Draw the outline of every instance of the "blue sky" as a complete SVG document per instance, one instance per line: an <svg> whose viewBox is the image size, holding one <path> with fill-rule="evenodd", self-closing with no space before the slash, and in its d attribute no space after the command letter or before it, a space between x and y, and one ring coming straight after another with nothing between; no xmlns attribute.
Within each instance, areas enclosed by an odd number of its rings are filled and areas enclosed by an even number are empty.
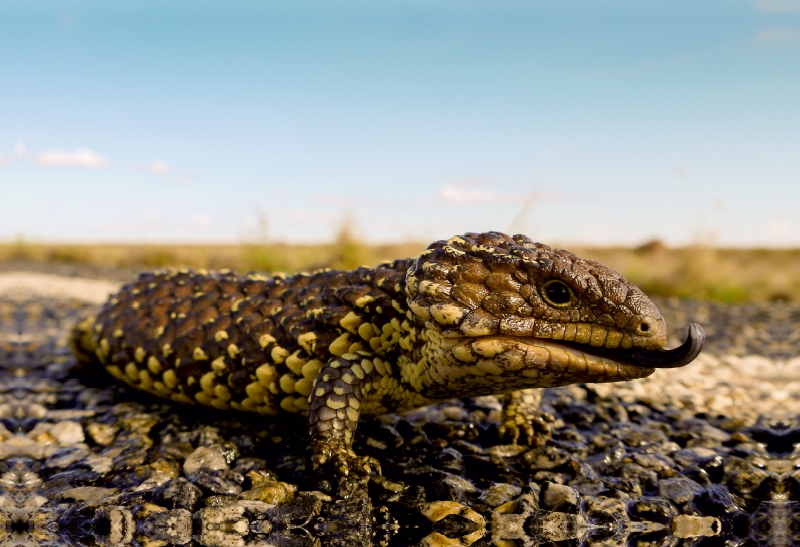
<svg viewBox="0 0 800 547"><path fill-rule="evenodd" d="M603 2L393 1L206 2L202 1L0 1L0 240L145 241L234 242L259 238L265 234L272 240L303 242L330 240L346 218L359 236L372 241L433 240L468 231L496 230L522 232L547 243L636 244L657 237L673 245L699 241L738 246L799 246L800 237L800 0Z"/></svg>

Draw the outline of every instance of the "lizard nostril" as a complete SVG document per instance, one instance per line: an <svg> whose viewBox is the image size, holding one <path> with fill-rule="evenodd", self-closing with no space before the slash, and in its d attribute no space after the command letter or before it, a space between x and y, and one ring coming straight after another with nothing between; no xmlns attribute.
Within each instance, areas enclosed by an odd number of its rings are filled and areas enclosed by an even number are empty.
<svg viewBox="0 0 800 547"><path fill-rule="evenodd" d="M650 325L646 322L642 322L640 326L640 330L643 332L647 332L650 328Z"/></svg>

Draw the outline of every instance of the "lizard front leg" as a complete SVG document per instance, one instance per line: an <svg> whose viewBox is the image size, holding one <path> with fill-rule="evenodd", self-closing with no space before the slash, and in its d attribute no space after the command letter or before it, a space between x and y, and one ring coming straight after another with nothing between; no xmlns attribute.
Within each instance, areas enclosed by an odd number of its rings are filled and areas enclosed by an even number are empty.
<svg viewBox="0 0 800 547"><path fill-rule="evenodd" d="M542 397L542 390L537 388L530 388L512 392L505 395L503 402L503 408L499 432L501 438L510 439L512 444L516 444L524 434L524 443L532 445L543 445L552 436L552 425L554 417L540 409Z"/></svg>
<svg viewBox="0 0 800 547"><path fill-rule="evenodd" d="M351 447L365 395L378 372L370 359L360 355L348 353L340 357L332 358L322 369L318 375L310 397L310 405L308 415L310 429L313 466L317 469L324 465L331 465L343 478L351 474L369 476L373 470L380 473L380 465L374 458L357 456Z"/></svg>

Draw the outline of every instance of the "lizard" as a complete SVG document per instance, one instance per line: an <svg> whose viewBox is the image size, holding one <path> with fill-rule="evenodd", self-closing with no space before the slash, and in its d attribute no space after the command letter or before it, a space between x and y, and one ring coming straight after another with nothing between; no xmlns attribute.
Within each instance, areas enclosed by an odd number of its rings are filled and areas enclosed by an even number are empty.
<svg viewBox="0 0 800 547"><path fill-rule="evenodd" d="M342 476L366 476L381 469L374 459L357 455L351 448L359 417L407 410L450 399L486 395L505 395L505 412L500 431L516 443L523 432L532 441L531 410L538 389L580 383L627 381L645 377L659 368L684 366L700 353L705 335L699 324L691 323L685 343L668 351L666 323L655 305L639 288L608 267L518 235L471 233L432 243L420 256L347 271L327 269L293 275L176 269L144 273L110 297L98 314L79 323L70 334L70 345L80 361L101 363L110 375L134 387L182 403L197 403L225 410L251 411L273 418L283 412L307 414L314 468L330 465Z"/></svg>

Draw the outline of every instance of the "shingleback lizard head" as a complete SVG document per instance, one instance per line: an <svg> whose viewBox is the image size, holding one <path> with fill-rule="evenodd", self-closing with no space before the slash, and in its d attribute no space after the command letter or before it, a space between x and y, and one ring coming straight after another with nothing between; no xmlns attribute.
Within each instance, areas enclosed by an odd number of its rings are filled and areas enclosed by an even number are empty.
<svg viewBox="0 0 800 547"><path fill-rule="evenodd" d="M684 366L696 357L702 346L704 335L699 325L692 324L686 343L673 350L665 350L667 331L665 322L656 306L640 289L606 266L533 241L525 236L491 233L470 233L434 243L416 259L406 276L406 291L410 308L419 322L425 322L430 333L427 347L434 366L459 368L461 374L470 376L470 385L476 385L476 377L514 378L518 387L529 378L530 387L547 387L582 382L607 382L646 377L656 369ZM447 370L443 377L452 377L453 370Z"/></svg>

